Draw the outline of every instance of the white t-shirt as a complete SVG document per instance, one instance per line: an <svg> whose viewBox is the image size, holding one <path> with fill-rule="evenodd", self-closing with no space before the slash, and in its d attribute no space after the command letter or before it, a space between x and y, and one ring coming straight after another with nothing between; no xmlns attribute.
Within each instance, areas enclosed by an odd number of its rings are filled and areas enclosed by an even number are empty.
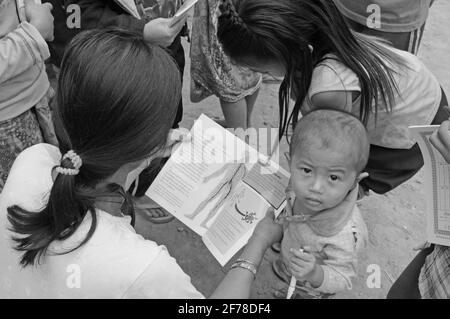
<svg viewBox="0 0 450 319"><path fill-rule="evenodd" d="M395 94L396 100L391 112L387 112L384 105L379 105L376 124L373 110L369 118L367 126L370 143L379 146L396 149L409 149L416 143L409 130L409 126L431 124L439 108L442 95L441 87L437 79L417 57L407 52L390 48L404 59L409 68L403 68L393 67L399 71L394 74L394 79L397 83L400 95ZM324 92L339 91L350 91L361 92L361 85L356 74L342 63L332 54L328 54L314 69L311 83L308 95L310 100L316 94ZM345 110L359 117L361 99L357 98L353 103L352 108ZM314 108L306 101L302 108L302 112L308 112Z"/></svg>
<svg viewBox="0 0 450 319"><path fill-rule="evenodd" d="M165 248L138 235L130 224L130 217L116 217L100 210L96 211L97 227L91 239L83 246L68 254L58 255L54 254L77 246L84 238L91 225L91 215L88 213L77 231L69 238L63 241L56 241L51 244L40 265L23 268L19 265L20 254L12 248L12 233L8 229L10 225L7 219L7 207L17 205L29 211L39 211L46 203L52 184L51 172L53 167L59 164L61 155L56 147L46 144L38 144L27 149L19 155L13 166L0 198L0 298L182 298L204 298L191 283L190 277L186 275Z"/></svg>

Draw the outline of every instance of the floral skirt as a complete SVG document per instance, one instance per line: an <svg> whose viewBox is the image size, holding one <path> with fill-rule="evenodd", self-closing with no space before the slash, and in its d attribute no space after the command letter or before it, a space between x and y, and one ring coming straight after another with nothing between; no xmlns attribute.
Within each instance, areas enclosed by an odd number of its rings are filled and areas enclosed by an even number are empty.
<svg viewBox="0 0 450 319"><path fill-rule="evenodd" d="M247 68L233 64L228 56L226 56L220 43L217 37L217 29L218 17L220 13L219 8L220 0L206 0L200 1L196 4L192 25L191 58L191 102L198 102L212 95L216 95L221 100L232 103L239 101L246 97L251 95L257 91L261 85L262 81L261 74L254 72Z"/></svg>
<svg viewBox="0 0 450 319"><path fill-rule="evenodd" d="M12 119L0 123L0 192L2 191L10 170L16 158L22 151L31 146L40 143L46 143L58 145L53 125L52 116L50 106L50 101L54 95L54 91L50 88L48 94L31 109Z"/></svg>

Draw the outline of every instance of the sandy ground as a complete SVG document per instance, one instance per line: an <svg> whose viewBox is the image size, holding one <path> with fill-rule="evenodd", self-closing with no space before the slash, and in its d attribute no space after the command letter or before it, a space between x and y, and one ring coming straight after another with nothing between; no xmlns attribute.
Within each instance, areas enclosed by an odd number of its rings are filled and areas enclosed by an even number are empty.
<svg viewBox="0 0 450 319"><path fill-rule="evenodd" d="M413 179L386 195L381 196L372 194L361 203L360 207L369 230L370 238L368 247L361 256L359 264L359 276L354 281L353 289L337 295L336 298L384 298L393 282L415 254L413 247L425 239L425 205L423 172L419 172ZM193 283L204 295L209 296L227 272L228 266L222 268L206 248L199 237L177 220L168 224L154 225L138 216L137 231L145 237L165 245L186 273L190 275ZM447 93L450 94L450 30L449 26L450 12L450 0L438 0L431 11L419 55L439 79ZM185 105L183 127L190 128L194 120L203 112L215 120L223 119L218 101L215 96L197 104L192 104L189 99L190 65L188 56L189 46L185 43L187 61L183 91L183 97ZM256 105L253 120L256 127L266 126L277 127L278 120L277 85L265 85L262 89ZM271 264L277 255L269 249L265 256L252 291L252 298L274 298L273 292L286 286L272 273ZM377 265L381 271L381 286L377 288L368 288L367 281L373 270L368 265ZM287 150L285 141L281 149L281 154Z"/></svg>

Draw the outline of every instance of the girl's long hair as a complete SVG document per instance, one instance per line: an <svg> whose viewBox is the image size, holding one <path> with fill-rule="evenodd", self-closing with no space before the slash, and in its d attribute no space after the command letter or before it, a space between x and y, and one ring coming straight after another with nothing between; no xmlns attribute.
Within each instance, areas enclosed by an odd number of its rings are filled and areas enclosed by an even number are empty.
<svg viewBox="0 0 450 319"><path fill-rule="evenodd" d="M282 63L287 71L279 92L280 122L280 138L286 131L291 120L296 123L302 105L307 97L311 82L314 67L321 62L326 54L331 53L342 63L356 74L361 86L361 94L360 119L366 126L372 111L376 117L378 105L382 103L389 112L395 103L395 95L399 91L393 75L402 67L407 67L403 58L388 48L386 44L364 35L352 31L332 0L223 0L220 9L222 13L219 17L218 37L225 51L231 58L239 63L245 60L254 59L260 63L277 61ZM296 101L292 112L289 116L290 89L295 91Z"/></svg>
<svg viewBox="0 0 450 319"><path fill-rule="evenodd" d="M92 223L84 240L76 247L65 253L75 250L86 243L92 236L96 228L97 222L95 210L96 202L107 196L116 195L120 203L124 203L122 212L134 215L133 206L127 193L117 184L108 184L104 187L99 187L123 165L143 160L165 146L169 131L172 126L181 96L181 83L180 74L174 61L162 48L148 45L143 39L142 35L116 28L87 31L76 36L66 50L63 60L58 85L56 114L54 118L61 154L73 149L81 158L83 163L78 175L72 176L58 174L50 192L47 206L37 212L30 212L18 206L8 207L8 217L14 233L15 249L23 253L20 262L23 267L38 264L52 242L70 237L78 228L89 211L92 217ZM60 165L66 168L73 168L71 161L65 158Z"/></svg>

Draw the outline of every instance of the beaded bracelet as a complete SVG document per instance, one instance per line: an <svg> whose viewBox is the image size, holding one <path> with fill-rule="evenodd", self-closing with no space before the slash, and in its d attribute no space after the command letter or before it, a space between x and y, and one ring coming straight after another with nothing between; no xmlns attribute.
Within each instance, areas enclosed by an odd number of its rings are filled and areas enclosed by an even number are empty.
<svg viewBox="0 0 450 319"><path fill-rule="evenodd" d="M256 265L252 262L245 260L238 259L231 267L231 269L237 268L241 268L245 269L249 271L253 274L254 278L256 278L257 269Z"/></svg>

